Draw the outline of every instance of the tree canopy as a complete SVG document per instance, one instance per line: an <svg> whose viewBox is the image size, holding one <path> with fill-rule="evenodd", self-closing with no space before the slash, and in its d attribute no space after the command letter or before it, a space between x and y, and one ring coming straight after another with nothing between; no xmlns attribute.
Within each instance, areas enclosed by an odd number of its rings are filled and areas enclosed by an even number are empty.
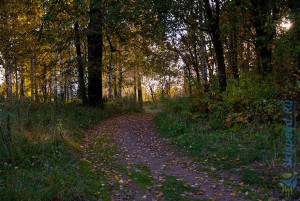
<svg viewBox="0 0 300 201"><path fill-rule="evenodd" d="M289 96L285 86L295 85L299 68L299 18L296 12L300 9L297 1L282 1L230 0L225 1L215 0L164 1L156 0L138 1L140 0L122 1L104 0L100 1L86 0L71 0L65 1L57 0L15 1L1 0L0 5L1 13L0 17L1 39L0 56L3 75L2 90L4 97L27 98L39 102L68 101L80 101L84 104L96 105L103 104L104 97L110 98L115 97L134 96L139 88L144 97L155 91L158 97L164 95L173 96L171 88L182 88L177 93L189 95L214 91L228 91L228 81L232 79L241 80L250 75L260 77L261 81L268 79L279 91L282 96ZM149 90L150 85L155 87Z"/></svg>

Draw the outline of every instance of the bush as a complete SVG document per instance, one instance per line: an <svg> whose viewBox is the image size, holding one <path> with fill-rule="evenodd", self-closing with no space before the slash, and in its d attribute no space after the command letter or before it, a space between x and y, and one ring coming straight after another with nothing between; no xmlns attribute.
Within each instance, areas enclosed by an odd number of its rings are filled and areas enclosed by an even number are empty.
<svg viewBox="0 0 300 201"><path fill-rule="evenodd" d="M241 81L237 81L231 80L228 85L229 90L220 95L216 93L201 94L196 97L179 97L172 99L163 99L163 112L158 114L155 119L155 123L161 134L165 137L171 138L173 142L189 154L197 158L202 161L205 160L219 167L228 168L251 164L254 162L260 162L277 158L282 149L281 138L281 134L283 127L281 124L281 106L272 87L268 87L267 82L250 82L251 78Z"/></svg>
<svg viewBox="0 0 300 201"><path fill-rule="evenodd" d="M275 87L273 87L268 80L262 80L261 78L254 76L249 76L242 79L237 80L233 79L228 81L227 91L222 93L218 98L210 96L208 108L209 109L210 121L211 126L218 128L230 127L236 124L240 124L245 126L250 123L257 123L261 124L268 123L273 123L281 121L282 117L282 103L278 99Z"/></svg>

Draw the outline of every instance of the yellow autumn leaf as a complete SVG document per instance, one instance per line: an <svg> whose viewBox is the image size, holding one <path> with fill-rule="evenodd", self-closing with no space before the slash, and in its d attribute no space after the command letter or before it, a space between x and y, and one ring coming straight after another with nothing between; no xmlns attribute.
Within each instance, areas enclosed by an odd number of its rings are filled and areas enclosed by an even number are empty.
<svg viewBox="0 0 300 201"><path fill-rule="evenodd" d="M120 179L121 178L117 175L114 176L115 180L119 181Z"/></svg>

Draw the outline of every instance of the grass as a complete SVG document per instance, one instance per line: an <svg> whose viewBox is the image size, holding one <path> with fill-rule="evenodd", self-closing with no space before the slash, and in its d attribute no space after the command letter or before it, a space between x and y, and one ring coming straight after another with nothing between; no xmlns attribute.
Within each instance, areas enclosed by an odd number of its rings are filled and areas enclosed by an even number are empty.
<svg viewBox="0 0 300 201"><path fill-rule="evenodd" d="M159 108L159 107L158 103L150 103L146 105L146 108L150 110L154 110Z"/></svg>
<svg viewBox="0 0 300 201"><path fill-rule="evenodd" d="M135 164L132 168L126 169L123 165L119 165L118 169L120 170L133 180L144 193L145 193L151 189L153 191L158 195L160 193L164 200L189 201L194 200L194 199L184 194L189 193L197 192L197 188L193 187L181 180L176 177L168 175L160 175L160 180L154 179L150 170L146 165L142 164Z"/></svg>
<svg viewBox="0 0 300 201"><path fill-rule="evenodd" d="M187 198L185 195L184 197L184 193L189 192L196 192L197 190L197 189L188 185L184 182L173 176L164 176L165 180L166 181L162 182L162 191L164 195L164 197L168 200L187 201L194 200L191 198Z"/></svg>
<svg viewBox="0 0 300 201"><path fill-rule="evenodd" d="M155 119L155 123L163 137L171 138L176 145L180 147L190 155L202 161L206 161L211 163L218 168L229 169L243 165L247 165L257 161L263 161L269 159L275 158L281 147L277 140L272 137L273 130L265 126L260 128L251 127L251 128L241 128L237 130L230 128L213 129L208 125L201 125L193 123L192 121L188 122L182 120L180 116L174 114L160 113Z"/></svg>
<svg viewBox="0 0 300 201"><path fill-rule="evenodd" d="M282 131L282 125L274 123L273 124L245 123L236 123L229 126L225 125L222 119L210 118L209 120L203 112L199 111L194 112L192 104L188 98L178 98L173 100L169 100L164 106L162 113L157 114L154 120L156 126L163 137L171 139L174 144L178 146L181 150L200 162L210 165L220 170L234 170L234 172L241 175L241 179L244 183L258 186L264 189L278 189L277 181L273 179L276 175L276 172L268 172L267 167L281 166L279 159L281 156L283 148L283 140L280 134ZM254 168L259 164L263 164L266 172L262 172ZM246 168L239 170L241 166Z"/></svg>
<svg viewBox="0 0 300 201"><path fill-rule="evenodd" d="M48 104L36 103L24 101L16 101L9 105L4 104L0 105L0 196L2 200L106 200L110 200L112 187L108 185L107 177L113 158L116 148L112 146L104 146L110 143L110 138L106 136L95 137L94 144L85 148L81 145L83 139L86 131L94 127L100 121L109 117L125 112L130 112L130 108L127 104L126 108L114 108L112 104L108 104L105 110L98 108L84 107L74 104ZM97 155L91 154L92 152L101 153Z"/></svg>
<svg viewBox="0 0 300 201"><path fill-rule="evenodd" d="M147 189L148 188L152 186L155 182L155 180L154 179L150 177L150 169L146 166L142 164L137 164L133 170L129 170L128 172L128 176L129 175L135 180L138 185L142 187Z"/></svg>

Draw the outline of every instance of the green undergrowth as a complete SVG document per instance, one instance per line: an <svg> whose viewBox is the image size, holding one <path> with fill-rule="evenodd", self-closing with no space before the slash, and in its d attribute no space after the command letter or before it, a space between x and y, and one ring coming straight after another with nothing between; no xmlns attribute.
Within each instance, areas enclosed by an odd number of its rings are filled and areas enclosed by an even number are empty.
<svg viewBox="0 0 300 201"><path fill-rule="evenodd" d="M191 186L180 180L176 177L172 176L164 176L165 180L166 181L162 182L162 191L164 195L164 197L168 200L188 201L197 200L192 198L184 196L184 193L195 192L198 190L196 188Z"/></svg>
<svg viewBox="0 0 300 201"><path fill-rule="evenodd" d="M137 164L135 168L132 170L130 170L127 172L139 186L140 186L147 189L153 185L154 185L155 181L154 179L150 177L150 169L146 166L141 164Z"/></svg>
<svg viewBox="0 0 300 201"><path fill-rule="evenodd" d="M163 137L168 138L182 150L200 162L209 164L218 169L228 170L232 170L241 175L243 183L256 185L265 189L278 189L278 185L276 180L272 179L276 176L277 172L268 172L268 167L281 167L282 155L284 149L283 145L284 140L281 110L282 110L282 102L278 100L273 89L268 88L263 84L256 84L250 88L247 82L240 86L233 82L229 86L231 92L226 92L222 94L208 93L189 98L183 97L162 100L163 112L157 114L154 120L157 128ZM263 167L263 173L258 170ZM239 167L246 167L240 171Z"/></svg>
<svg viewBox="0 0 300 201"><path fill-rule="evenodd" d="M217 167L225 169L230 169L235 167L239 167L243 165L248 165L254 162L267 161L273 162L277 160L278 154L282 149L278 141L279 139L274 139L274 133L278 128L276 125L272 126L262 125L258 126L252 125L248 127L242 127L220 128L216 129L211 127L205 123L196 123L192 121L185 121L178 115L165 112L159 114L155 119L156 124L162 135L165 137L171 138L175 144L182 148L192 156L204 162L210 162Z"/></svg>
<svg viewBox="0 0 300 201"><path fill-rule="evenodd" d="M0 196L1 200L110 200L111 189L108 185L106 172L101 170L109 167L114 153L114 149L105 147L109 140L105 137L94 139L95 143L89 148L94 150L85 150L81 144L87 130L91 129L102 120L121 113L134 111L138 110L133 105L124 107L114 107L117 102L112 103L108 102L105 109L79 106L75 104L44 104L24 100L20 101L14 101L9 104L5 103L0 105ZM102 154L95 156L88 154L94 151ZM91 163L90 160L98 163L96 165Z"/></svg>
<svg viewBox="0 0 300 201"><path fill-rule="evenodd" d="M179 201L187 201L198 200L189 197L189 193L195 193L198 189L173 176L167 175L160 175L160 180L154 179L152 176L151 170L144 164L136 164L128 170L124 166L119 166L119 169L127 175L139 186L143 193L147 193L151 189L157 195L162 195L159 197L172 201L174 200Z"/></svg>

